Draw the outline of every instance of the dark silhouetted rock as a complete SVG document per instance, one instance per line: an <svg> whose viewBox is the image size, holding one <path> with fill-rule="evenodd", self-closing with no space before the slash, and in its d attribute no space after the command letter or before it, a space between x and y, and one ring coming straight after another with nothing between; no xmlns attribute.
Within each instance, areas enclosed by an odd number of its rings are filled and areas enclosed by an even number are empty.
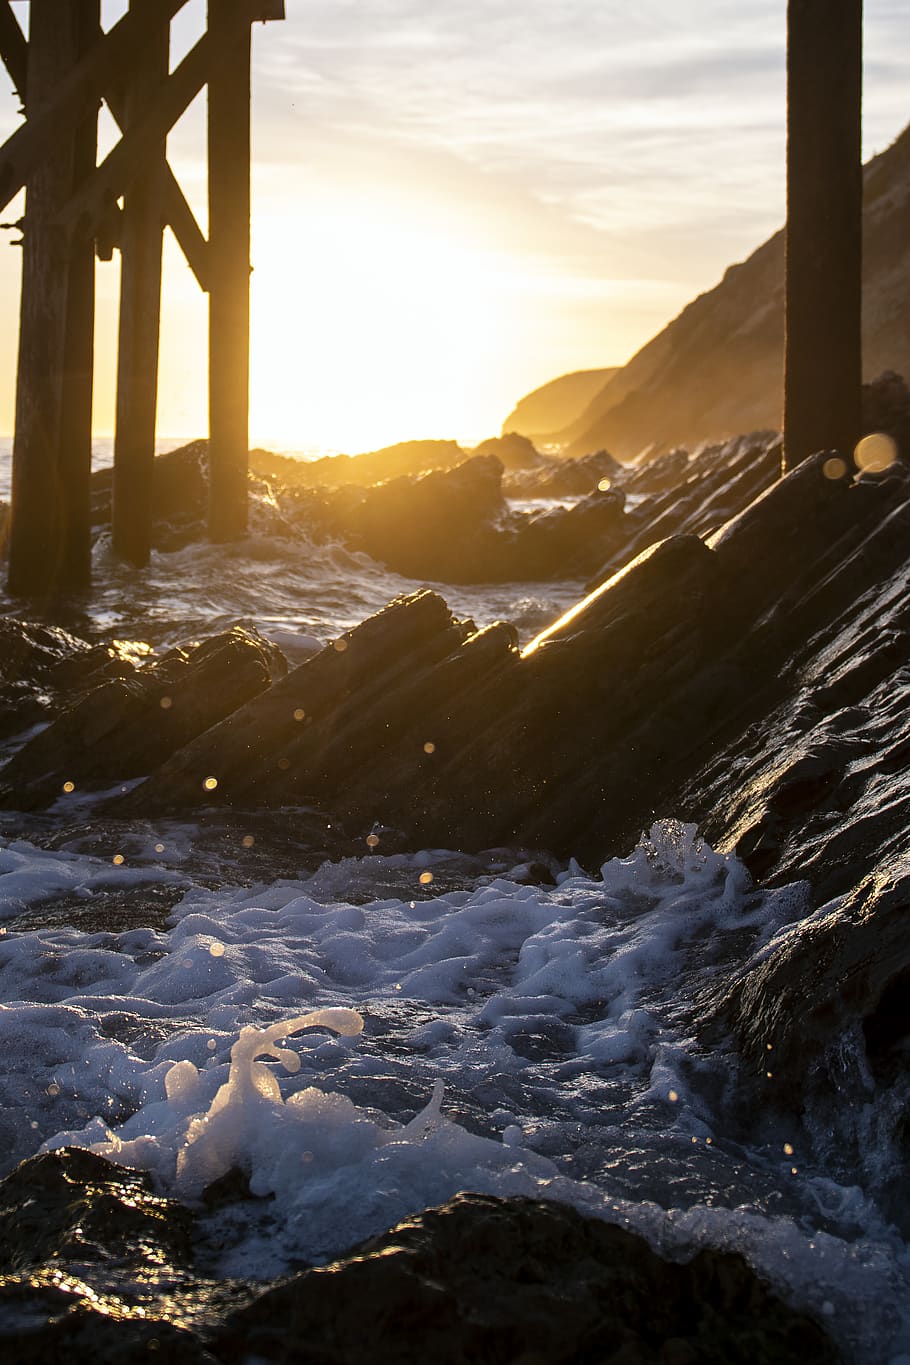
<svg viewBox="0 0 910 1365"><path fill-rule="evenodd" d="M370 721L375 706L402 705L408 719L414 718L403 697L424 670L455 652L473 632L473 623L456 621L439 595L425 591L397 600L308 660L159 766L151 779L113 807L118 811L166 809L205 804L233 805L270 800L311 802L324 792L324 781L316 786L314 774L325 771L328 751L335 754L347 774L355 757L345 738L350 728L368 724L374 746L391 738L386 729L373 730ZM217 778L217 788L207 791L203 784L208 775Z"/></svg>
<svg viewBox="0 0 910 1365"><path fill-rule="evenodd" d="M478 445L472 452L473 456L494 455L501 461L504 471L534 470L548 463L545 457L541 456L531 441L525 436L513 431L501 436L490 438Z"/></svg>
<svg viewBox="0 0 910 1365"><path fill-rule="evenodd" d="M152 488L152 511L154 520L175 526L201 524L206 515L208 495L208 441L196 440L174 450L157 456L154 461ZM92 518L94 525L108 524L111 519L113 480L112 467L94 471L91 482Z"/></svg>
<svg viewBox="0 0 910 1365"><path fill-rule="evenodd" d="M624 481L627 470L606 451L600 451L578 459L549 458L540 462L536 468L515 472L504 480L504 490L509 497L520 499L542 498L549 499L585 496L591 493L607 480L611 485L617 480Z"/></svg>
<svg viewBox="0 0 910 1365"><path fill-rule="evenodd" d="M147 774L166 757L237 709L288 671L281 651L253 631L237 627L190 649L176 649L127 678L102 682L60 713L49 726L27 742L0 771L0 803L16 809L29 809L56 799L70 782L77 791Z"/></svg>
<svg viewBox="0 0 910 1365"><path fill-rule="evenodd" d="M53 711L84 694L86 690L108 679L124 679L132 677L148 646L140 643L118 641L102 645L92 645L60 627L0 617L0 738L16 734L48 718Z"/></svg>
<svg viewBox="0 0 910 1365"><path fill-rule="evenodd" d="M418 475L428 471L450 469L464 462L467 453L456 442L447 440L414 440L400 443L374 451L352 456L345 454L324 457L313 461L304 461L258 449L250 451L250 467L252 472L260 477L293 486L334 488L350 484L367 487L404 475Z"/></svg>
<svg viewBox="0 0 910 1365"><path fill-rule="evenodd" d="M687 1264L671 1264L658 1257L640 1236L554 1204L462 1194L440 1208L417 1215L323 1269L308 1271L265 1291L256 1301L232 1314L211 1344L225 1363L260 1358L276 1362L307 1360L343 1365L460 1365L468 1361L533 1365L557 1365L593 1361L623 1365L727 1365L731 1362L836 1362L840 1356L817 1323L783 1305L738 1255L702 1250Z"/></svg>
<svg viewBox="0 0 910 1365"><path fill-rule="evenodd" d="M178 1302L191 1305L192 1217L185 1208L154 1193L148 1177L75 1148L29 1158L0 1183L0 1356L7 1365L51 1365L56 1362L94 1362L98 1365L134 1365L152 1358L183 1365L214 1365L213 1358L186 1328Z"/></svg>
<svg viewBox="0 0 910 1365"><path fill-rule="evenodd" d="M784 1305L739 1255L703 1249L684 1265L662 1260L638 1235L554 1204L467 1194L415 1216L330 1264L270 1284L206 1281L193 1270L194 1215L153 1192L148 1177L77 1149L65 1149L24 1161L0 1186L0 1355L12 1365L91 1361L107 1365L129 1365L152 1357L182 1365L236 1365L253 1360L321 1362L325 1365L484 1361L542 1363L597 1361L723 1365L732 1360L834 1365L839 1355L817 1323ZM219 1191L219 1198L244 1199L243 1181Z"/></svg>

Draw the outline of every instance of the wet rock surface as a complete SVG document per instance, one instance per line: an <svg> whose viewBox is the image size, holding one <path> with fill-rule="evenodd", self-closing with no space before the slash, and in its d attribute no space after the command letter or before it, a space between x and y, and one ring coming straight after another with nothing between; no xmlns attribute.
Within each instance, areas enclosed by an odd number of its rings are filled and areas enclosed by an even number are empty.
<svg viewBox="0 0 910 1365"><path fill-rule="evenodd" d="M782 1304L738 1255L703 1250L683 1265L664 1261L637 1235L553 1204L467 1194L413 1217L328 1265L272 1284L210 1281L193 1270L195 1218L190 1211L155 1194L145 1176L73 1148L24 1161L0 1186L0 1347L5 1361L133 1361L155 1358L178 1362L309 1361L328 1363L438 1361L638 1362L835 1362L840 1358L818 1323ZM222 1187L219 1201L244 1198L243 1181Z"/></svg>
<svg viewBox="0 0 910 1365"><path fill-rule="evenodd" d="M127 677L107 678L113 660L93 669L87 678L98 682L61 711L47 728L29 740L5 766L0 784L0 802L18 811L46 804L59 796L143 775L164 756L180 748L268 686L288 670L282 652L252 629L236 628L187 649L176 648ZM98 651L77 651L65 662L82 661Z"/></svg>

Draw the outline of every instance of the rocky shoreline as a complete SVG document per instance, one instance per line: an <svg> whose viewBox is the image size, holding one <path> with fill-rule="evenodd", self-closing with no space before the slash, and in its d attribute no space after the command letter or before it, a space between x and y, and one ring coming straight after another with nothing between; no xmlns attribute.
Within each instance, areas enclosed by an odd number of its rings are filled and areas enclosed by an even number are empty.
<svg viewBox="0 0 910 1365"><path fill-rule="evenodd" d="M255 631L238 628L165 656L78 640L57 628L4 619L2 732L16 748L0 772L0 801L8 811L33 812L36 843L74 836L66 798L106 792L94 822L199 817L217 832L261 822L262 847L282 857L270 814L298 811L312 858L440 845L483 858L495 847L523 848L534 877L571 852L592 866L622 851L658 817L693 821L717 849L736 852L761 887L809 881L812 900L791 931L717 979L701 1000L702 1036L729 1039L731 1065L745 1077L738 1123L752 1104L798 1117L808 1101L831 1116L832 1169L863 1169L863 1131L855 1115L870 1087L893 1087L907 1072L910 856L910 472L904 462L854 478L822 453L779 481L775 440L757 436L701 455L669 454L554 518L591 571L591 594L523 651L511 626L456 619L439 593L423 590L396 601L294 668ZM642 1239L549 1205L465 1195L331 1264L265 1288L207 1283L191 1269L191 1213L160 1200L141 1177L74 1150L31 1159L0 1185L0 1291L9 1361L96 1359L242 1360L571 1362L826 1361L839 1358L821 1328L773 1301L740 1257L704 1254L684 1266L657 1259ZM365 545L387 509L399 564L432 563L439 516L449 515L460 556L488 569L481 546L529 537L536 521L502 529L503 462L493 450L460 464L452 450L450 470L399 475L350 501L349 467L320 513L344 497L353 542ZM897 1138L888 1185L874 1191L884 1212L906 1235L910 1160ZM312 489L269 495L276 517L305 502L313 529ZM107 1299L114 1272L134 1287L116 1310ZM599 509L583 555L576 534L588 504ZM844 1039L855 1049L855 1094L843 1078ZM353 1297L361 1307L356 1340L343 1319ZM604 478L605 459L563 478ZM534 485L529 468L510 473L514 488ZM200 470L200 449L170 466ZM538 460L536 479L555 478Z"/></svg>

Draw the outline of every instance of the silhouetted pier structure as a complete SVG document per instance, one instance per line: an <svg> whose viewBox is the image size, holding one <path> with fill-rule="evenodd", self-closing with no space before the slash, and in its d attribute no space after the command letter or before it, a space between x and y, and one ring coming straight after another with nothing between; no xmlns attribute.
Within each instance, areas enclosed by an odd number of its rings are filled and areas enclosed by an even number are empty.
<svg viewBox="0 0 910 1365"><path fill-rule="evenodd" d="M284 18L284 0L208 0L207 30L172 72L168 61L169 23L189 0L132 0L128 12L106 34L100 27L100 0L30 0L27 41L8 0L0 0L0 54L24 102L26 121L0 148L0 208L26 188L8 581L12 594L31 595L84 587L90 576L90 499L95 257L122 256L112 534L116 553L138 566L147 562L150 550L163 230L169 224L201 288L209 295L209 532L214 541L236 538L246 530L249 386L250 120L250 25ZM862 0L788 0L788 191L784 434L785 468L821 448L838 448L848 461L860 432L861 173L860 150ZM166 160L166 135L202 87L208 86L208 239L203 235ZM100 165L97 160L97 114L104 99L123 135Z"/></svg>
<svg viewBox="0 0 910 1365"><path fill-rule="evenodd" d="M30 0L27 40L8 0L0 0L0 54L24 103L25 121L0 149L0 207L27 189L22 231L23 261L9 546L9 591L21 596L83 588L90 578L90 492L96 255L106 260L119 248L122 258L114 460L113 545L119 555L138 566L147 562L150 550L163 232L169 225L209 303L209 529L213 540L237 538L246 528L248 435L250 218L250 75L252 22L284 19L284 0L208 0L207 29L179 64L169 73L169 25L188 0L132 0L128 12L105 33L100 26L100 0ZM208 239L202 232L166 160L166 136L204 85L208 88ZM121 130L120 139L99 165L97 157L97 118L102 99Z"/></svg>

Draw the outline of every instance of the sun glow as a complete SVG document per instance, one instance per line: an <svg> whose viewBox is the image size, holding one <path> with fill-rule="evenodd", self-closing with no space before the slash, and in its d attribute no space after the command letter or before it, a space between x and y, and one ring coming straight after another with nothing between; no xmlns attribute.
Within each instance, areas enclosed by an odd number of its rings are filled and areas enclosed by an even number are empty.
<svg viewBox="0 0 910 1365"><path fill-rule="evenodd" d="M257 431L292 442L305 433L311 442L354 450L427 435L460 438L493 434L502 418L502 387L494 374L511 339L498 300L508 283L502 260L450 237L426 232L403 221L364 216L363 207L352 204L315 218L263 211L256 220L252 304L252 426Z"/></svg>

